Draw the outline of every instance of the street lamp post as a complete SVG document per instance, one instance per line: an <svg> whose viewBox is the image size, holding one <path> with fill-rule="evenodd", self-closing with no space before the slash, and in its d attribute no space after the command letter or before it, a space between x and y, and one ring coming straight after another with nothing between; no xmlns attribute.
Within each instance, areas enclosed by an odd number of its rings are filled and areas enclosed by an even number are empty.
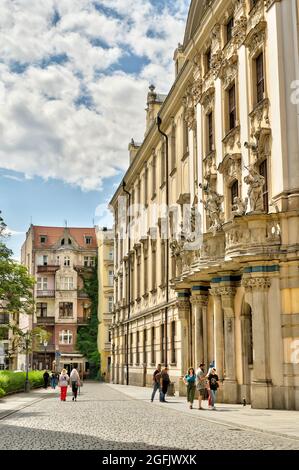
<svg viewBox="0 0 299 470"><path fill-rule="evenodd" d="M26 335L25 340L26 358L26 371L25 388L25 392L27 392L27 394L30 390L29 373L29 347L30 339L28 335Z"/></svg>
<svg viewBox="0 0 299 470"><path fill-rule="evenodd" d="M43 345L44 345L45 357L45 369L47 369L46 364L47 366L46 361L46 355L47 347L48 343L47 340L44 340Z"/></svg>

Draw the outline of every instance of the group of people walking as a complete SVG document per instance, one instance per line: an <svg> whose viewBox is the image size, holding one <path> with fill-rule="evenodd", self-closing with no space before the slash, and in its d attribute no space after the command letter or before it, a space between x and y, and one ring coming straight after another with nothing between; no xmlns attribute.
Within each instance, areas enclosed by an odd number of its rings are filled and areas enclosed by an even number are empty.
<svg viewBox="0 0 299 470"><path fill-rule="evenodd" d="M198 409L203 410L202 404L202 400L208 399L208 405L209 409L215 410L217 408L215 406L217 390L219 387L219 378L216 372L215 368L211 363L209 369L207 373L205 371L205 364L201 363L196 371L195 371L193 367L189 368L187 373L184 378L184 382L187 387L187 400L189 404L190 409L192 409L196 391L198 392Z"/></svg>
<svg viewBox="0 0 299 470"><path fill-rule="evenodd" d="M187 388L187 399L190 408L192 410L196 392L198 392L198 409L203 411L202 401L208 399L208 408L215 411L216 394L219 387L219 380L214 364L211 364L207 373L205 371L205 364L201 363L196 371L193 367L189 368L186 375L182 378ZM153 376L153 389L151 397L151 402L153 402L157 391L159 391L159 398L160 402L166 402L165 398L170 381L170 378L168 372L168 367L166 366L162 369L161 364L158 364Z"/></svg>
<svg viewBox="0 0 299 470"><path fill-rule="evenodd" d="M55 389L57 385L60 387L60 401L66 401L67 393L67 389L70 384L70 388L71 386L73 396L72 397L72 401L77 401L78 390L81 385L80 377L76 367L73 367L69 377L66 369L62 369L60 375L54 372L51 373L51 378L47 370L43 375L44 381L44 388L47 388L49 383L49 377L50 379L51 388Z"/></svg>

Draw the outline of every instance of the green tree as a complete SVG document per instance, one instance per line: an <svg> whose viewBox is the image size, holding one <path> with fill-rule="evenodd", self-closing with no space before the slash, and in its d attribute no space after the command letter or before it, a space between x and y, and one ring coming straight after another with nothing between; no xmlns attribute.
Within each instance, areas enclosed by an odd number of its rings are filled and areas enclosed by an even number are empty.
<svg viewBox="0 0 299 470"><path fill-rule="evenodd" d="M17 314L21 312L23 313L32 314L34 310L33 288L36 280L28 274L27 268L21 265L12 258L13 253L4 243L6 237L5 232L6 224L5 224L0 212L0 315L7 314Z"/></svg>
<svg viewBox="0 0 299 470"><path fill-rule="evenodd" d="M77 339L76 348L85 356L89 363L90 378L95 378L99 375L100 361L100 355L98 349L97 339L98 331L98 286L97 265L97 261L89 277L82 275L84 286L84 290L88 295L91 302L91 313L87 325L78 328Z"/></svg>

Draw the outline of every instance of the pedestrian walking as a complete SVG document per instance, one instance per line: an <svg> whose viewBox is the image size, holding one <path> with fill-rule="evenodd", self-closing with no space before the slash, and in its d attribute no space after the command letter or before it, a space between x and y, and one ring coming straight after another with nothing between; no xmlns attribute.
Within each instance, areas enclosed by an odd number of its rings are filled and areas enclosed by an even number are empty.
<svg viewBox="0 0 299 470"><path fill-rule="evenodd" d="M159 395L160 393L160 387L161 371L162 367L161 364L158 364L156 369L153 374L153 391L151 397L151 402L153 402L157 391L159 391Z"/></svg>
<svg viewBox="0 0 299 470"><path fill-rule="evenodd" d="M189 408L192 409L195 395L196 387L196 376L195 371L193 367L190 367L187 373L184 378L184 382L187 386L187 400L189 404Z"/></svg>
<svg viewBox="0 0 299 470"><path fill-rule="evenodd" d="M160 387L160 402L166 402L165 397L166 396L168 387L170 383L170 378L168 372L169 369L166 365L162 371L161 370Z"/></svg>
<svg viewBox="0 0 299 470"><path fill-rule="evenodd" d="M208 377L209 382L209 386L211 399L211 405L209 408L213 410L217 409L215 407L215 406L217 390L219 387L219 379L215 369L214 367Z"/></svg>
<svg viewBox="0 0 299 470"><path fill-rule="evenodd" d="M70 375L70 381L72 389L73 397L72 396L72 401L76 401L77 399L78 389L80 386L80 377L76 367L73 367L73 368Z"/></svg>
<svg viewBox="0 0 299 470"><path fill-rule="evenodd" d="M56 373L54 372L53 371L51 375L50 382L51 388L55 390L57 383L56 377Z"/></svg>
<svg viewBox="0 0 299 470"><path fill-rule="evenodd" d="M213 361L211 362L210 362L208 371L206 376L207 380L207 384L208 400L208 406L210 409L211 405L211 396L209 384L208 377L210 374L212 370L215 366L215 362Z"/></svg>
<svg viewBox="0 0 299 470"><path fill-rule="evenodd" d="M59 379L59 385L61 390L60 393L60 400L62 401L66 401L67 389L69 382L69 377L66 369L62 369Z"/></svg>
<svg viewBox="0 0 299 470"><path fill-rule="evenodd" d="M49 382L49 376L50 378L48 371L46 370L43 375L44 384L44 388L47 389Z"/></svg>
<svg viewBox="0 0 299 470"><path fill-rule="evenodd" d="M196 388L198 392L198 407L199 411L205 409L200 405L202 404L202 400L205 400L207 392L207 380L204 369L205 365L204 363L201 363L198 368L196 372Z"/></svg>

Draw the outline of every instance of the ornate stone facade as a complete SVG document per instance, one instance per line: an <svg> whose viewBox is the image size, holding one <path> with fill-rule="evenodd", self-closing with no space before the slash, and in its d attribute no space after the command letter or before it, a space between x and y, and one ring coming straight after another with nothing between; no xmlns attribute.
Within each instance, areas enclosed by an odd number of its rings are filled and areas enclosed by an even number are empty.
<svg viewBox="0 0 299 470"><path fill-rule="evenodd" d="M219 393L219 401L239 403L244 398L256 408L299 409L299 365L293 352L298 337L299 259L298 251L299 241L299 132L296 106L291 104L289 87L298 77L297 65L298 47L292 38L298 37L298 23L293 19L294 11L299 19L297 0L211 0L202 2L192 0L184 41L175 52L177 78L165 104L151 103L161 119L159 128L152 126L124 178L124 184L119 187L111 202L117 213L119 196L133 199L143 206L131 218L130 231L134 227L134 239L116 243L116 271L123 270L123 288L115 287L115 314L113 326L112 381L150 386L155 363L169 364L171 378L180 393L186 392L181 379L188 366L214 361L222 383ZM149 221L150 227L156 226L155 249L151 249L152 232L144 231L148 242L141 242L140 218ZM198 211L199 230L194 230L194 212L185 228L184 203ZM150 209L154 205L171 207L171 211L158 213L156 219ZM147 184L155 185L160 189L149 193ZM278 27L279 23L287 26L283 31ZM116 233L121 233L116 219Z"/></svg>

